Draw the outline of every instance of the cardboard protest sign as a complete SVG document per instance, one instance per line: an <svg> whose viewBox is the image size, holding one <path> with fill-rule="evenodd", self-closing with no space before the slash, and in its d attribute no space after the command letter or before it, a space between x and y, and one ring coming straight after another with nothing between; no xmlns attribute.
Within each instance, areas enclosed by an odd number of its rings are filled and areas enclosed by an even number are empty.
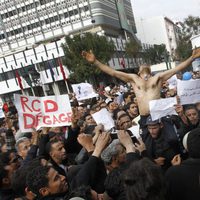
<svg viewBox="0 0 200 200"><path fill-rule="evenodd" d="M15 102L14 102L16 107L18 111L19 121L19 126L21 131L23 132L32 131L32 128L35 128L37 130L42 127L55 127L62 126L71 125L71 119L72 111L68 95L52 96L39 97L27 96L16 94L14 96Z"/></svg>
<svg viewBox="0 0 200 200"><path fill-rule="evenodd" d="M114 127L115 126L114 121L111 115L112 114L108 112L107 109L104 108L99 111L93 114L92 115L93 118L97 124L103 124L104 126L105 131L107 131Z"/></svg>
<svg viewBox="0 0 200 200"><path fill-rule="evenodd" d="M173 98L169 98L154 100L152 100L149 102L150 114L152 118L152 120L156 120L168 115L177 115L176 111L175 110L174 105L178 104L177 103L177 101L176 97L171 97Z"/></svg>
<svg viewBox="0 0 200 200"><path fill-rule="evenodd" d="M180 102L182 105L189 104L193 104L199 102L200 102L200 80L198 79L199 80L194 80L184 81L178 80L177 89L177 93L180 98Z"/></svg>
<svg viewBox="0 0 200 200"><path fill-rule="evenodd" d="M93 88L91 84L87 83L81 83L79 84L72 84L72 86L73 90L76 95L77 100L79 101L91 98L96 97L99 95L95 93Z"/></svg>

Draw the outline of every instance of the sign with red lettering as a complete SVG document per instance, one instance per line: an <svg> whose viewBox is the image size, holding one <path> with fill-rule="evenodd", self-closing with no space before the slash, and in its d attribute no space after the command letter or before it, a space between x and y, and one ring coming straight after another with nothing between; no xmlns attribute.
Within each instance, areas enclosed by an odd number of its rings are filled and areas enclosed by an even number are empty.
<svg viewBox="0 0 200 200"><path fill-rule="evenodd" d="M32 128L35 128L37 130L42 127L51 127L66 126L71 125L71 119L72 111L68 95L52 96L38 97L15 94L14 97L15 101L15 105L18 111L19 125L21 131L23 132L32 131Z"/></svg>

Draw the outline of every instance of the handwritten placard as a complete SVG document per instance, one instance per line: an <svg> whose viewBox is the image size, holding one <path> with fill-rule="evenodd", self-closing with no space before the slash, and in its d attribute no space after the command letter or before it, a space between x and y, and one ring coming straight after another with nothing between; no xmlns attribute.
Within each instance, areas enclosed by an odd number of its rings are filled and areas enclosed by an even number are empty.
<svg viewBox="0 0 200 200"><path fill-rule="evenodd" d="M176 111L175 110L174 105L177 104L177 100L176 97L171 97L173 98L169 98L154 100L152 100L149 102L150 114L152 118L152 120L156 120L168 115L177 115Z"/></svg>
<svg viewBox="0 0 200 200"><path fill-rule="evenodd" d="M68 95L51 96L39 97L28 96L16 94L14 96L15 101L15 105L18 111L19 125L21 132L33 131L32 130L32 128L38 129L42 127L53 127L71 125L71 119L72 111Z"/></svg>
<svg viewBox="0 0 200 200"><path fill-rule="evenodd" d="M180 102L182 105L189 104L193 104L199 102L200 102L200 80L194 80L184 81L178 80L177 83L177 93L180 98Z"/></svg>

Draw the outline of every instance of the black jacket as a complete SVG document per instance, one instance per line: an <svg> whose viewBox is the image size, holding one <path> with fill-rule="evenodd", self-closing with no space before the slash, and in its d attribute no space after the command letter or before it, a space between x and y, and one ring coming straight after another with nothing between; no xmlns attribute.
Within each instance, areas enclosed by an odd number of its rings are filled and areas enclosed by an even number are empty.
<svg viewBox="0 0 200 200"><path fill-rule="evenodd" d="M0 189L0 200L12 200L16 199L14 198L15 196L14 191L11 189Z"/></svg>
<svg viewBox="0 0 200 200"><path fill-rule="evenodd" d="M147 154L148 157L153 160L159 157L164 157L165 159L165 163L162 167L162 168L164 171L171 166L171 161L175 155L180 153L178 143L175 146L173 143L173 145L167 140L165 132L161 128L161 131L159 137L155 139L154 138L153 139L149 133L148 136L144 142L146 146Z"/></svg>
<svg viewBox="0 0 200 200"><path fill-rule="evenodd" d="M189 158L183 162L178 166L174 166L169 168L166 173L166 177L167 189L168 199L171 200L199 200L200 198L200 159L195 159Z"/></svg>

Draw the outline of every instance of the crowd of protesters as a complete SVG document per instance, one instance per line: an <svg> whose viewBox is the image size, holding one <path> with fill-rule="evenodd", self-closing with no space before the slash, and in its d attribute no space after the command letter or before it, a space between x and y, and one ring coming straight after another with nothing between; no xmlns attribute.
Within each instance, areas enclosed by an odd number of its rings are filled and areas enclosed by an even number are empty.
<svg viewBox="0 0 200 200"><path fill-rule="evenodd" d="M38 131L23 133L19 130L18 123L17 111L13 103L5 104L3 109L6 117L1 119L0 128L0 200L31 200L35 199L54 200L68 199L103 200L111 199L115 200L119 199L129 200L164 199L175 200L179 199L184 200L195 200L200 199L200 120L199 116L200 108L200 103L182 106L181 104L174 105L178 115L166 116L157 120L153 121L150 114L140 128L141 138L132 138L126 130L131 127L140 123L140 115L137 100L133 90L130 86L116 85L112 84L101 91L99 97L83 101L81 103L77 101L74 95L71 95L71 102L73 110L72 125L67 127L60 127L44 128ZM92 116L92 114L103 108L108 110L115 122L115 128L110 131L105 131L103 125L97 125ZM176 96L176 90L171 91L168 87L167 82L164 82L161 89L162 97Z"/></svg>
<svg viewBox="0 0 200 200"><path fill-rule="evenodd" d="M0 119L0 200L84 200L180 200L200 200L200 103L181 106L179 100L175 107L177 115L168 115L156 120L151 117L148 106L143 104L156 97L167 98L177 96L176 88L169 88L168 81L163 81L173 75L175 71L158 76L153 79L158 85L148 82L151 78L149 70L147 75L143 74L140 82L137 76L131 77L132 85L118 85L112 84L98 91L99 96L94 98L78 102L75 95L70 94L73 113L70 126L45 128L23 133L19 128L17 109L12 102L3 106L5 117ZM103 124L97 124L92 115L104 108L106 109L116 124L111 130L105 130ZM140 125L140 138L133 137L128 129ZM199 72L195 72L190 78L199 79ZM120 74L129 80L130 75ZM181 69L187 65L192 59L185 65L181 65ZM150 97L140 94L155 95ZM149 113L144 118L143 113Z"/></svg>

